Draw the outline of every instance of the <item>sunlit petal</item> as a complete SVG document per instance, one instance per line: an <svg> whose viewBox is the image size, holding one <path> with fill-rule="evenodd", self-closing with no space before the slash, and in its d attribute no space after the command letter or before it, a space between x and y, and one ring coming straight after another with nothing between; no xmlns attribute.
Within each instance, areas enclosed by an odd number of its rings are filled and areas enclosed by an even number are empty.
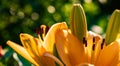
<svg viewBox="0 0 120 66"><path fill-rule="evenodd" d="M61 29L66 29L67 27L66 23L64 22L61 23L57 23L52 26L48 32L44 40L43 46L44 46L47 51L52 52L53 52L53 49L55 41L55 35L54 37L56 30Z"/></svg>
<svg viewBox="0 0 120 66"><path fill-rule="evenodd" d="M95 66L92 64L87 63L84 63L80 64L75 66Z"/></svg>
<svg viewBox="0 0 120 66"><path fill-rule="evenodd" d="M98 58L101 51L101 47L102 39L101 39L96 43L95 50L92 52L94 52L92 56L92 58L91 63L95 64L95 63Z"/></svg>
<svg viewBox="0 0 120 66"><path fill-rule="evenodd" d="M47 57L43 54L47 53L46 50L42 45L43 44L39 44L38 48L39 54L39 56L41 60L40 62L41 62L43 66L55 66L54 60L49 57ZM36 40L38 40L37 38Z"/></svg>
<svg viewBox="0 0 120 66"><path fill-rule="evenodd" d="M23 45L27 51L34 60L41 65L40 60L41 62L41 58L39 57L38 50L38 44L34 37L30 36L32 35L26 34L21 33L20 36L21 41Z"/></svg>
<svg viewBox="0 0 120 66"><path fill-rule="evenodd" d="M90 64L91 60L91 56L93 43L93 33L92 32L88 32L87 41L87 45L86 50L85 48L87 62L89 62Z"/></svg>
<svg viewBox="0 0 120 66"><path fill-rule="evenodd" d="M20 37L21 41L23 45L27 50L29 53L38 55L38 46L37 48L38 44L37 40L35 40L35 38L28 34L22 33L21 32Z"/></svg>
<svg viewBox="0 0 120 66"><path fill-rule="evenodd" d="M87 45L86 49L88 56L87 55L88 59L89 64L90 63L94 63L95 61L95 59L94 59L96 56L96 49L98 53L99 52L98 49L100 50L101 42L102 41L102 37L97 34L93 32L89 31L88 33L87 40ZM100 39L101 41L99 41Z"/></svg>
<svg viewBox="0 0 120 66"><path fill-rule="evenodd" d="M12 48L19 54L26 59L32 63L36 65L38 65L28 53L26 50L27 49L25 49L21 46L20 45L8 40L7 43L11 48Z"/></svg>
<svg viewBox="0 0 120 66"><path fill-rule="evenodd" d="M56 47L61 58L63 60L67 66L69 66L74 65L72 66L76 65L81 64L79 63L85 62L85 58L84 47L79 40L66 30L60 30L58 31L57 31L55 36L56 38Z"/></svg>
<svg viewBox="0 0 120 66"><path fill-rule="evenodd" d="M102 49L99 57L96 63L96 66L108 66L112 63L113 63L117 62L115 61L119 59L118 55L119 57L119 51L120 39L119 41L115 41L110 44L104 48L103 47L103 51ZM115 60L113 59L117 56L118 59ZM113 62L113 60L114 60L114 61Z"/></svg>

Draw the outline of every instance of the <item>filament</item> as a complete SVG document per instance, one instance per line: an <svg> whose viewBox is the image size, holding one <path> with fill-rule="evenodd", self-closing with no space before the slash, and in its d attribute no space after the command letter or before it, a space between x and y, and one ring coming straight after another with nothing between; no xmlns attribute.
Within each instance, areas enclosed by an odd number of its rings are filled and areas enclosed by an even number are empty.
<svg viewBox="0 0 120 66"><path fill-rule="evenodd" d="M58 58L47 52L43 54L45 55L44 56L50 57L52 59L57 62L60 66L65 66L63 64Z"/></svg>

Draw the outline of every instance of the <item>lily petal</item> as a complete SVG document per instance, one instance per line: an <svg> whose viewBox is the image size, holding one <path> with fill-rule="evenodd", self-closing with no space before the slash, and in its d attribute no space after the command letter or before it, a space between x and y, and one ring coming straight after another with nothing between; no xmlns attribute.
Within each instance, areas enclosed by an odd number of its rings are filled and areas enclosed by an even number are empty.
<svg viewBox="0 0 120 66"><path fill-rule="evenodd" d="M94 64L95 60L95 58L99 53L101 49L101 45L102 37L99 35L91 31L89 31L88 34L87 40L87 44L88 44L86 48L87 53L88 57L87 55L88 59L88 63L90 63ZM99 42L99 40L100 40L100 41Z"/></svg>
<svg viewBox="0 0 120 66"><path fill-rule="evenodd" d="M100 56L99 56L98 60L96 61L96 64L95 64L96 66L110 66L111 63L116 63L116 60L118 60L119 59L119 46L120 46L120 40L119 41L115 41L110 44L109 45L103 48L103 50L101 50ZM117 56L118 59L114 60L114 58ZM114 60L114 61L113 60Z"/></svg>
<svg viewBox="0 0 120 66"><path fill-rule="evenodd" d="M40 62L42 63L42 66L55 66L55 64L54 60L49 57L47 57L46 58L45 53L47 53L45 49L42 45L43 44L39 44L38 48L39 54L39 56L41 60ZM38 40L37 38L36 41ZM51 53L51 55L52 55L52 54Z"/></svg>
<svg viewBox="0 0 120 66"><path fill-rule="evenodd" d="M85 56L84 47L79 40L70 33L69 32L68 30L58 30L55 35L56 45L57 50L61 58L66 65L67 66L74 66L79 64L83 62L85 62Z"/></svg>
<svg viewBox="0 0 120 66"><path fill-rule="evenodd" d="M28 51L28 53L30 49L30 53L33 53L34 51L34 54L38 55L38 43L36 39L38 38L34 38L34 37L30 35L25 33L21 33L20 36L21 41L23 45Z"/></svg>
<svg viewBox="0 0 120 66"><path fill-rule="evenodd" d="M46 35L45 39L44 40L43 46L45 47L46 51L51 52L52 54L53 50L53 49L55 41L55 35L54 37L56 30L63 29L67 29L67 26L65 22L61 22L63 23L57 23L52 26Z"/></svg>
<svg viewBox="0 0 120 66"><path fill-rule="evenodd" d="M86 59L89 64L91 61L92 50L93 42L93 32L89 31L88 33L87 40L87 46L85 50L86 54Z"/></svg>
<svg viewBox="0 0 120 66"><path fill-rule="evenodd" d="M30 56L26 50L27 49L25 49L21 46L20 45L8 40L7 43L7 44L19 54L26 59L32 63L36 65L38 65L36 62L36 60L35 62L31 56Z"/></svg>
<svg viewBox="0 0 120 66"><path fill-rule="evenodd" d="M32 58L38 63L40 64L38 65L42 65L41 62L41 57L39 57L38 50L38 44L34 37L30 36L32 35L21 33L20 36L21 41L23 45Z"/></svg>
<svg viewBox="0 0 120 66"><path fill-rule="evenodd" d="M55 66L55 64L53 60L48 57L46 57L43 55L46 51L44 47L43 48L42 44L39 43L39 39L35 38L28 34L20 34L21 41L23 45L27 50L34 60L36 60L37 63L39 63L39 65L46 66Z"/></svg>

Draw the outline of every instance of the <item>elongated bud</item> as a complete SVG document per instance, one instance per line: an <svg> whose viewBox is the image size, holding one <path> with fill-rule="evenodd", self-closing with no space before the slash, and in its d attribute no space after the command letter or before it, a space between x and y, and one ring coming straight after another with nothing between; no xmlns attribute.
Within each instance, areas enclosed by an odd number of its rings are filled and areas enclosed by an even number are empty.
<svg viewBox="0 0 120 66"><path fill-rule="evenodd" d="M75 3L74 5L73 3L73 6L71 14L70 27L70 28L72 32L78 39L82 41L84 36L85 38L87 33L87 28L86 17L84 11L82 7L79 3Z"/></svg>
<svg viewBox="0 0 120 66"><path fill-rule="evenodd" d="M116 9L112 14L110 19L108 25L106 33L105 42L107 45L109 44L118 38L120 38L119 35L120 37L120 10L118 10Z"/></svg>

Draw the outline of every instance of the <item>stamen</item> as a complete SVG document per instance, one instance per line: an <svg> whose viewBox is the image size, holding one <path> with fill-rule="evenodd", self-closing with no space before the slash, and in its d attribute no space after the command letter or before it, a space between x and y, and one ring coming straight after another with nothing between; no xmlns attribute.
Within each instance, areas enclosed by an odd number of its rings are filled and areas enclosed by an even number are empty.
<svg viewBox="0 0 120 66"><path fill-rule="evenodd" d="M95 48L95 37L93 37L93 42L92 49L94 52Z"/></svg>
<svg viewBox="0 0 120 66"><path fill-rule="evenodd" d="M42 37L44 41L45 36L47 33L50 27L45 25L41 25L40 27L42 32Z"/></svg>
<svg viewBox="0 0 120 66"><path fill-rule="evenodd" d="M46 26L44 25L42 25L40 26L42 34L46 34L45 33Z"/></svg>
<svg viewBox="0 0 120 66"><path fill-rule="evenodd" d="M103 49L103 45L104 45L105 40L104 38L101 44L101 49Z"/></svg>
<svg viewBox="0 0 120 66"><path fill-rule="evenodd" d="M45 55L43 56L46 56L56 61L60 66L65 66L63 64L58 58L51 54L47 52L43 54Z"/></svg>
<svg viewBox="0 0 120 66"><path fill-rule="evenodd" d="M38 37L40 40L41 42L43 40L44 41L45 36L47 33L49 29L49 26L41 25L39 29L38 27L36 30L36 35L37 33Z"/></svg>
<svg viewBox="0 0 120 66"><path fill-rule="evenodd" d="M95 37L93 37L93 44L95 41Z"/></svg>
<svg viewBox="0 0 120 66"><path fill-rule="evenodd" d="M95 48L95 44L93 44L92 49L94 52Z"/></svg>
<svg viewBox="0 0 120 66"><path fill-rule="evenodd" d="M40 34L40 28L38 28L37 27L36 32L37 35Z"/></svg>
<svg viewBox="0 0 120 66"><path fill-rule="evenodd" d="M85 40L85 47L87 47L87 40Z"/></svg>
<svg viewBox="0 0 120 66"><path fill-rule="evenodd" d="M83 44L85 44L85 37L83 37Z"/></svg>
<svg viewBox="0 0 120 66"><path fill-rule="evenodd" d="M36 34L37 34L40 41L41 43L42 41L42 40L40 36L41 32L41 29L39 28L36 29Z"/></svg>
<svg viewBox="0 0 120 66"><path fill-rule="evenodd" d="M49 30L51 28L48 26L46 26L45 33L46 35Z"/></svg>
<svg viewBox="0 0 120 66"><path fill-rule="evenodd" d="M83 45L84 43L86 48L87 46L87 39L86 41L85 37L83 37Z"/></svg>

